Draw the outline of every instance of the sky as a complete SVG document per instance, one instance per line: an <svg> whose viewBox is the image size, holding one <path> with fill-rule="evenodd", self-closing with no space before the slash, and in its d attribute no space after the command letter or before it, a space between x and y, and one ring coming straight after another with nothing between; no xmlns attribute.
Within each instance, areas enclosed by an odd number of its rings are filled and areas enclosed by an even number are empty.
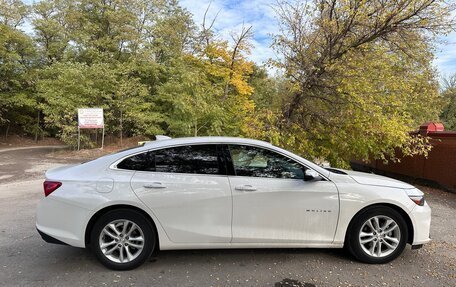
<svg viewBox="0 0 456 287"><path fill-rule="evenodd" d="M456 74L456 32L452 32L447 36L442 38L442 43L437 44L436 58L434 61L434 63L437 68L439 72L441 77L445 77L446 78L451 75Z"/></svg>
<svg viewBox="0 0 456 287"><path fill-rule="evenodd" d="M180 0L181 5L191 12L197 25L201 25L206 9L210 3L210 8L206 19L211 20L217 15L214 27L220 36L229 41L231 31L239 31L243 25L253 27L254 36L253 43L254 47L250 56L250 58L258 64L262 64L271 58L276 60L277 56L271 47L271 35L279 33L279 29L273 7L277 0ZM456 31L444 37L440 37L436 45L436 57L434 64L438 71L441 78L456 74Z"/></svg>
<svg viewBox="0 0 456 287"><path fill-rule="evenodd" d="M231 40L230 33L241 30L243 25L246 27L252 26L254 37L252 43L254 47L249 58L258 64L262 64L271 58L276 59L277 56L271 47L272 39L271 35L278 34L279 30L273 7L277 0L195 0L179 0L180 4L192 13L195 24L201 25L203 20L206 9L210 4L206 19L206 23L211 21L217 17L213 27L222 39Z"/></svg>

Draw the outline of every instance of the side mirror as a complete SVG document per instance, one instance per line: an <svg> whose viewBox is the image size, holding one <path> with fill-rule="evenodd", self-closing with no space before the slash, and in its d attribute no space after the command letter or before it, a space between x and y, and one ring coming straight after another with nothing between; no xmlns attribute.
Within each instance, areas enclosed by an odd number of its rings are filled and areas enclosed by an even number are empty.
<svg viewBox="0 0 456 287"><path fill-rule="evenodd" d="M304 180L307 181L318 181L322 179L322 178L315 170L311 169L306 169L304 175Z"/></svg>

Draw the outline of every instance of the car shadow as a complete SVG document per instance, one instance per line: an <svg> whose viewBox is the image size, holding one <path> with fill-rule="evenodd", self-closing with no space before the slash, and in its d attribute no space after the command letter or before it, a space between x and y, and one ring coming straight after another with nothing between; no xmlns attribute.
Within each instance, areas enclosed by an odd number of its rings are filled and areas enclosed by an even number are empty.
<svg viewBox="0 0 456 287"><path fill-rule="evenodd" d="M159 251L158 256L150 258L150 262L156 262L161 269L165 266L177 266L182 265L204 263L234 264L243 267L253 264L274 264L291 260L322 261L336 261L342 263L348 263L353 261L351 255L343 249L284 248L257 248L253 249L210 249L188 250L169 250ZM81 262L85 265L90 265L90 268L97 266L102 269L104 268L97 260L90 249L77 248L66 246L54 245L52 249L53 256L49 257L50 263L58 263L58 265L71 267L76 261L79 267ZM155 268L155 264L151 264L145 263L142 268Z"/></svg>
<svg viewBox="0 0 456 287"><path fill-rule="evenodd" d="M349 262L353 259L350 254L341 248L333 249L309 248L257 248L247 249L241 248L243 249L210 249L188 250L163 250L158 253L158 260L172 259L178 257L198 258L200 257L217 258L222 260L223 257L234 259L232 258L242 259L246 258L251 259L254 255L256 260L262 259L267 260L270 258L293 256L310 256L317 259L321 256L321 259L330 257L334 260L335 259Z"/></svg>

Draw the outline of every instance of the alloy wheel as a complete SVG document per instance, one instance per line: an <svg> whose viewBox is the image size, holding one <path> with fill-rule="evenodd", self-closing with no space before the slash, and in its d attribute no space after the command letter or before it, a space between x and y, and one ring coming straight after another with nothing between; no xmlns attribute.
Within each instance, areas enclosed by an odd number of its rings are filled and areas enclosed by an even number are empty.
<svg viewBox="0 0 456 287"><path fill-rule="evenodd" d="M127 263L132 261L139 256L144 248L144 233L138 225L131 221L125 219L113 220L105 226L102 230L99 237L99 246L105 257L114 262L119 263Z"/></svg>
<svg viewBox="0 0 456 287"><path fill-rule="evenodd" d="M388 256L396 250L401 240L401 233L398 224L391 218L387 216L380 215L374 216L365 221L360 230L359 235L359 242L363 251L370 256L380 258Z"/></svg>

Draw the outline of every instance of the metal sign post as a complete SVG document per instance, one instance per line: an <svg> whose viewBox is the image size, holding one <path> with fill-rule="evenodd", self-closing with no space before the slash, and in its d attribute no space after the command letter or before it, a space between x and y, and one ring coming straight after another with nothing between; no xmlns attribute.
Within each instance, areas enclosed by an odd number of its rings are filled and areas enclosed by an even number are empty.
<svg viewBox="0 0 456 287"><path fill-rule="evenodd" d="M84 129L95 128L95 129L102 128L102 141L101 150L104 146L104 133L105 129L104 124L103 108L79 108L78 111L78 152L80 149L80 129Z"/></svg>
<svg viewBox="0 0 456 287"><path fill-rule="evenodd" d="M102 134L102 144L101 149L103 149L104 145L104 137L105 129L103 125Z"/></svg>
<svg viewBox="0 0 456 287"><path fill-rule="evenodd" d="M80 128L78 125L78 152L80 149Z"/></svg>

